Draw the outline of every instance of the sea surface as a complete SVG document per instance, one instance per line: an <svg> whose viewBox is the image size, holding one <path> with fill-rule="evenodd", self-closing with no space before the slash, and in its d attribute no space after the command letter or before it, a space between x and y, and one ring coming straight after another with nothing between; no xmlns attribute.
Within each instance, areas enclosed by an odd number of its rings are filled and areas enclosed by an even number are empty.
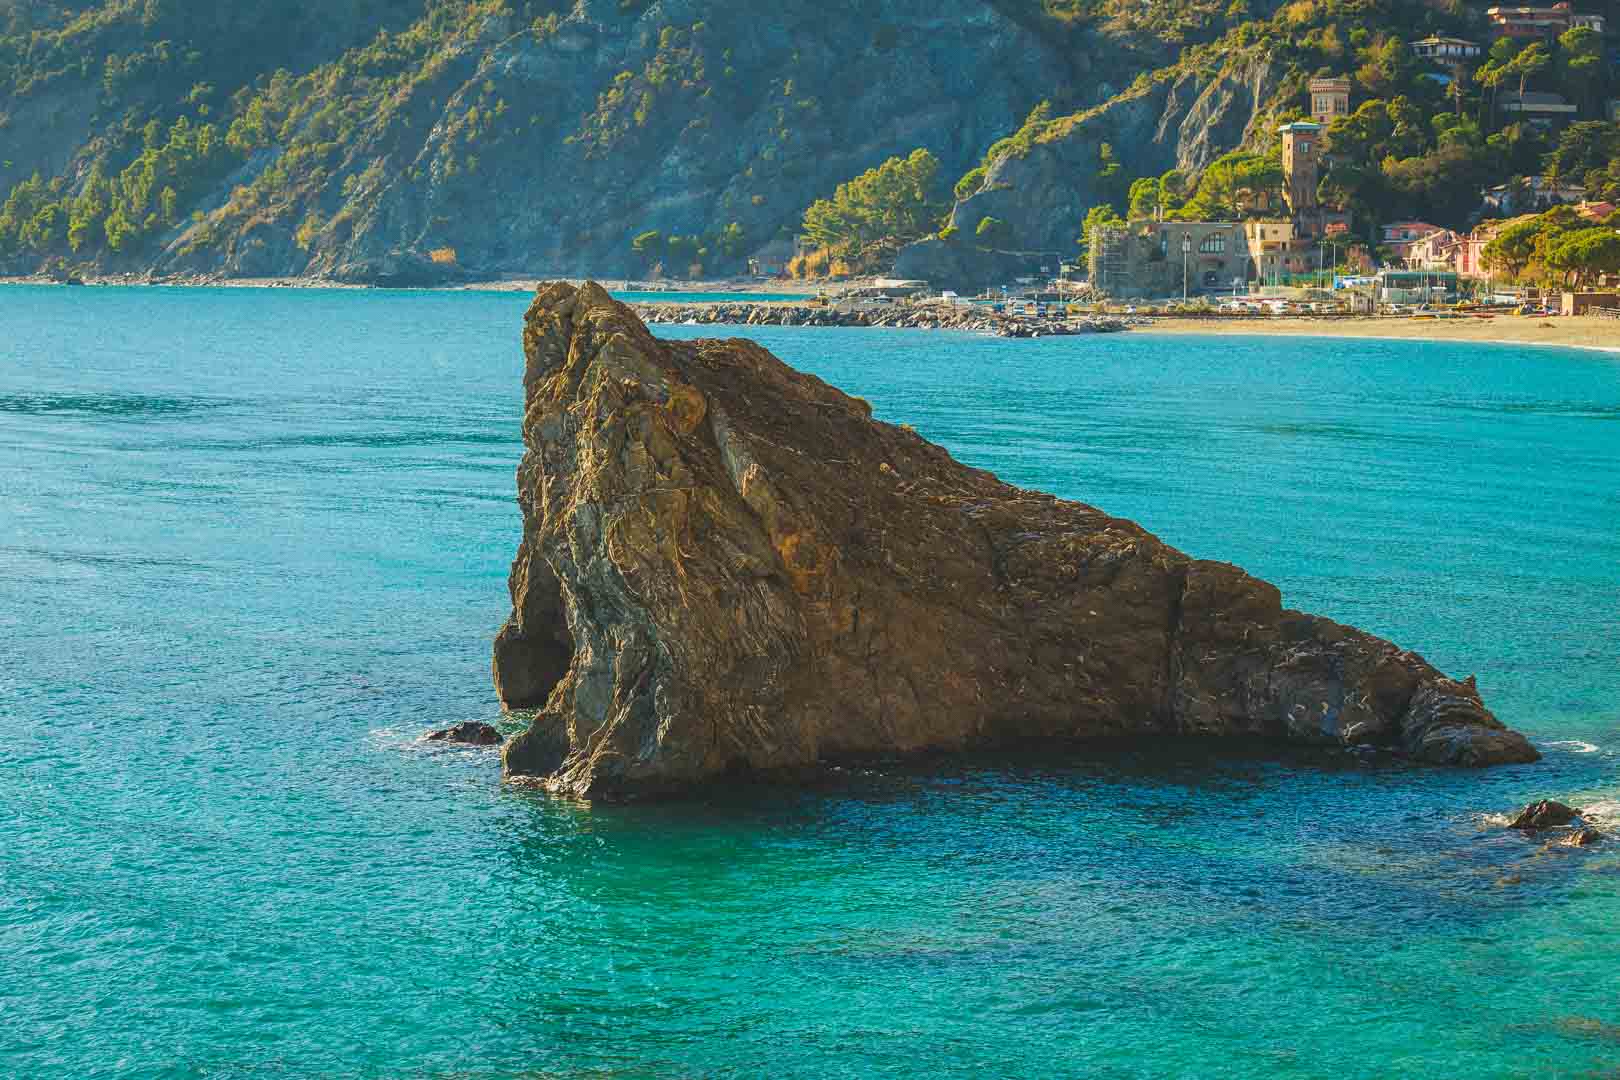
<svg viewBox="0 0 1620 1080"><path fill-rule="evenodd" d="M756 328L759 341L981 467L1136 519L1191 554L1234 561L1280 584L1287 602L1389 635L1457 675L1475 673L1488 703L1546 752L1540 765L1467 773L1217 744L1134 745L846 768L810 791L727 791L698 804L592 808L502 787L494 752L425 746L423 732L467 718L503 723L489 682L489 645L508 608L505 575L517 544L522 296L488 292L0 288L0 1077L392 1078L1009 1077L1049 1078L1616 1077L1620 1068L1620 840L1587 852L1552 851L1504 829L1500 815L1534 797L1553 796L1620 818L1620 357L1561 349L1336 340L1117 336L1008 341L932 331Z"/></svg>

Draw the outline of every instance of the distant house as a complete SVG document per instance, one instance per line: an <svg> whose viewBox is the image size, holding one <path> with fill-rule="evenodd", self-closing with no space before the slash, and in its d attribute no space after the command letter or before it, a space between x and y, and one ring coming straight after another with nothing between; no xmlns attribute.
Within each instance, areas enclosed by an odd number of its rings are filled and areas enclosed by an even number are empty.
<svg viewBox="0 0 1620 1080"><path fill-rule="evenodd" d="M1501 94L1498 103L1498 109L1503 115L1523 120L1543 129L1559 126L1573 120L1578 110L1576 106L1567 102L1560 94L1542 92L1510 93Z"/></svg>
<svg viewBox="0 0 1620 1080"><path fill-rule="evenodd" d="M1440 226L1418 221L1399 221L1382 225L1380 243L1390 254L1393 259L1405 261L1414 243L1433 233L1441 231Z"/></svg>
<svg viewBox="0 0 1620 1080"><path fill-rule="evenodd" d="M1555 37L1575 27L1588 27L1600 33L1604 32L1605 21L1602 15L1576 13L1568 0L1561 0L1549 7L1529 6L1497 6L1486 9L1492 30L1499 36L1522 38L1546 38Z"/></svg>
<svg viewBox="0 0 1620 1080"><path fill-rule="evenodd" d="M1439 229L1409 243L1405 260L1409 268L1458 272L1459 252L1466 239L1451 230Z"/></svg>
<svg viewBox="0 0 1620 1080"><path fill-rule="evenodd" d="M798 241L784 237L779 237L752 254L748 260L751 273L757 276L778 277L785 275L788 270L788 265L794 257L801 253L802 246Z"/></svg>
<svg viewBox="0 0 1620 1080"><path fill-rule="evenodd" d="M1585 190L1580 186L1548 181L1545 177L1539 175L1526 178L1518 184L1503 184L1485 190L1482 194L1482 212L1487 216L1504 217L1542 211L1558 205L1578 203L1584 198Z"/></svg>
<svg viewBox="0 0 1620 1080"><path fill-rule="evenodd" d="M1350 79L1342 77L1314 78L1309 82L1309 90L1312 102L1312 117L1315 122L1325 125L1340 117L1348 115L1352 85Z"/></svg>
<svg viewBox="0 0 1620 1080"><path fill-rule="evenodd" d="M1497 226L1487 227L1482 226L1461 239L1455 255L1455 269L1460 276L1489 280L1494 273L1484 265L1483 249L1494 237Z"/></svg>
<svg viewBox="0 0 1620 1080"><path fill-rule="evenodd" d="M1602 222L1614 213L1618 207L1616 203L1607 201L1599 201L1597 202L1583 202L1575 207L1578 215L1584 219L1596 222Z"/></svg>
<svg viewBox="0 0 1620 1080"><path fill-rule="evenodd" d="M1437 36L1431 37L1411 43L1411 50L1418 57L1442 63L1453 64L1463 61L1475 59L1482 55L1482 47L1477 43L1463 39Z"/></svg>
<svg viewBox="0 0 1620 1080"><path fill-rule="evenodd" d="M1507 219L1484 222L1466 236L1461 238L1455 253L1455 270L1460 276L1490 281L1495 277L1495 271L1484 263L1484 249L1505 227L1533 218L1534 214L1526 214Z"/></svg>
<svg viewBox="0 0 1620 1080"><path fill-rule="evenodd" d="M1584 315L1596 310L1611 310L1620 308L1620 296L1612 292L1563 292L1561 298L1561 314L1567 316Z"/></svg>

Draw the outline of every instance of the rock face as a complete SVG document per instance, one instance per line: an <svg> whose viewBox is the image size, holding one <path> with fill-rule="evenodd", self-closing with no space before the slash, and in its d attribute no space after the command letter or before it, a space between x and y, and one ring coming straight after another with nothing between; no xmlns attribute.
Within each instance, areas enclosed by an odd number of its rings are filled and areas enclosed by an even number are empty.
<svg viewBox="0 0 1620 1080"><path fill-rule="evenodd" d="M514 611L495 643L494 681L505 706L538 708L530 728L505 745L506 772L585 797L682 792L736 769L773 771L866 754L1143 734L1256 735L1323 745L1381 744L1434 764L1476 765L1537 760L1534 748L1491 716L1470 681L1450 680L1415 654L1347 626L1282 608L1278 589L1228 564L1189 559L1136 525L1092 507L1009 486L905 429L872 420L870 406L784 364L749 341L661 342L599 287L544 286L525 318L525 455L517 476L525 530L510 579Z"/></svg>
<svg viewBox="0 0 1620 1080"><path fill-rule="evenodd" d="M1563 803L1551 800L1542 800L1530 804L1524 808L1510 824L1509 828L1527 830L1542 830L1570 825L1578 819L1579 811Z"/></svg>

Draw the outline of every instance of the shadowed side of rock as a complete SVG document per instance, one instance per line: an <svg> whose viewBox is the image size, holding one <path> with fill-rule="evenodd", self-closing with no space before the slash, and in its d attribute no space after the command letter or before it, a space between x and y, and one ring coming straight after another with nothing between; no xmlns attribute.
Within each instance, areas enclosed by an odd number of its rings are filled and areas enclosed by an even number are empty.
<svg viewBox="0 0 1620 1080"><path fill-rule="evenodd" d="M517 477L525 530L510 580L514 611L495 643L495 681L504 705L539 710L529 730L506 744L505 770L580 797L688 791L734 769L779 770L858 755L1141 734L1257 735L1320 744L1377 744L1435 763L1473 765L1536 760L1529 743L1494 720L1470 682L1449 680L1416 655L1349 627L1282 608L1278 589L1226 564L1192 560L1132 523L1085 505L1011 487L901 427L874 421L867 403L790 368L750 341L661 342L599 287L542 287L525 320L525 456Z"/></svg>

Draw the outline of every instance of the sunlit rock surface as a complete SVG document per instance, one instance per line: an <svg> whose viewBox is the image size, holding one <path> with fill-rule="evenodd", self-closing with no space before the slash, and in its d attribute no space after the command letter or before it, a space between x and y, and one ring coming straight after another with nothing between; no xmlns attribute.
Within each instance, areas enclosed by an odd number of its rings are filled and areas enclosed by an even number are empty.
<svg viewBox="0 0 1620 1080"><path fill-rule="evenodd" d="M1350 627L1281 607L1279 590L1228 564L1190 559L1131 522L1089 506L1014 487L960 463L910 430L872 420L870 407L744 341L662 342L600 287L543 286L525 319L525 456L516 478L525 531L510 578L514 610L495 643L494 682L506 707L538 709L530 728L504 747L505 771L577 797L651 795L695 790L734 770L784 771L850 756L1143 734L1271 737L1313 744L1382 746L1430 763L1474 766L1537 760L1536 750L1493 718L1470 681L1453 681L1413 653Z"/></svg>

